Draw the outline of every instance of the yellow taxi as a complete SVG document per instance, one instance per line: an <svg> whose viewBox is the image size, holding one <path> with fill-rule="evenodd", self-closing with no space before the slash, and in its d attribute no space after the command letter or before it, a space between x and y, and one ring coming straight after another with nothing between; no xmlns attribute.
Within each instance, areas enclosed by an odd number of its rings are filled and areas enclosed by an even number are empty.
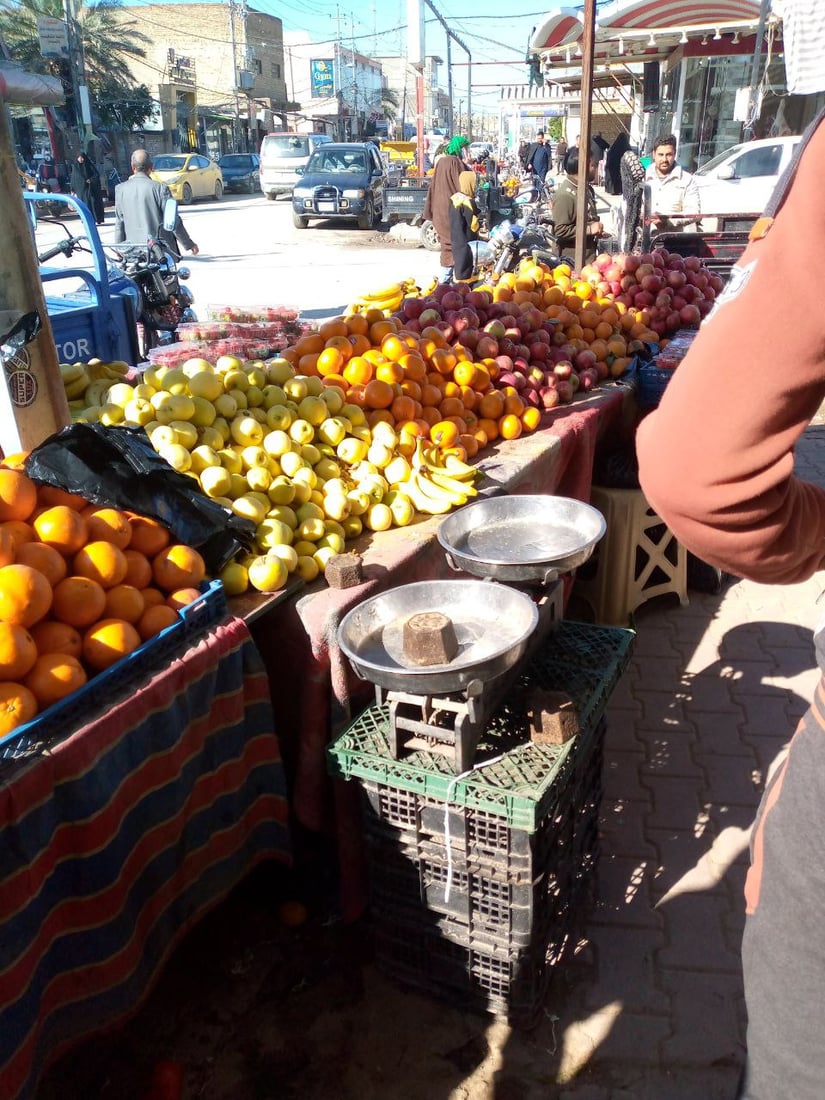
<svg viewBox="0 0 825 1100"><path fill-rule="evenodd" d="M152 179L164 183L169 187L172 197L184 204L190 204L194 199L203 198L221 199L224 191L224 183L220 167L207 157L194 153L174 153L172 154L161 154L153 158Z"/></svg>

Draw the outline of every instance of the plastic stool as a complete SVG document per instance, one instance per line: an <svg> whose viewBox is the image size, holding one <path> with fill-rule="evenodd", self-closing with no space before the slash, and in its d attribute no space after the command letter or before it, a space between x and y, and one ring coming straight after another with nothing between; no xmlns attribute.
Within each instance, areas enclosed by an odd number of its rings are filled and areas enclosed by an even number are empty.
<svg viewBox="0 0 825 1100"><path fill-rule="evenodd" d="M590 502L604 515L607 525L606 533L590 560L577 570L574 592L591 606L597 622L612 625L625 625L634 610L649 599L666 593L675 593L683 605L687 603L687 552L648 503L641 490L606 488L592 485Z"/></svg>

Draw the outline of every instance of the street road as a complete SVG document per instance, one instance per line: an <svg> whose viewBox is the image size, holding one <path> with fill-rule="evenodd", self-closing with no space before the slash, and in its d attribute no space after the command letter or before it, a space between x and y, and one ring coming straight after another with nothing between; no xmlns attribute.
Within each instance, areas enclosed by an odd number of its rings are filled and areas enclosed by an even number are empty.
<svg viewBox="0 0 825 1100"><path fill-rule="evenodd" d="M414 244L398 242L384 230L362 231L345 220L312 221L306 231L293 228L291 202L285 198L269 201L261 195L227 195L219 202L199 202L179 209L187 230L200 249L199 257L184 254L183 261L192 273L188 284L195 297L195 311L200 319L206 318L206 306L210 303L287 305L300 309L305 317L329 316L340 312L355 296L411 275L427 285L439 270L439 255ZM107 207L105 226L99 227L104 244L113 240L114 211Z"/></svg>

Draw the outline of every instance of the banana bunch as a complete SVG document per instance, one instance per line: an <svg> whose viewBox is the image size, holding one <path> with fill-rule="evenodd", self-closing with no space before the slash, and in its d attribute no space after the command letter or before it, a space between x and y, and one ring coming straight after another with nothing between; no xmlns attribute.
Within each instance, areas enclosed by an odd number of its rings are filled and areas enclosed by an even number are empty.
<svg viewBox="0 0 825 1100"><path fill-rule="evenodd" d="M81 398L92 380L85 364L78 362L73 364L63 363L59 364L63 386L68 400L71 401Z"/></svg>
<svg viewBox="0 0 825 1100"><path fill-rule="evenodd" d="M436 446L426 446L420 438L411 459L411 467L409 477L397 487L406 494L417 511L431 515L441 515L467 503L470 498L477 496L477 491L472 483L477 473L476 468L464 462L454 455L443 455Z"/></svg>
<svg viewBox="0 0 825 1100"><path fill-rule="evenodd" d="M102 406L106 404L106 395L114 382L109 378L102 378L91 381L84 394L84 403L86 407Z"/></svg>
<svg viewBox="0 0 825 1100"><path fill-rule="evenodd" d="M130 370L129 364L122 361L114 361L104 362L97 358L91 358L86 365L87 370L92 380L102 380L107 379L111 381L120 381Z"/></svg>
<svg viewBox="0 0 825 1100"><path fill-rule="evenodd" d="M378 290L365 293L351 303L348 312L364 312L371 309L380 309L384 311L393 312L399 308L404 298L408 296L417 296L420 292L413 278L409 278L402 281L398 281Z"/></svg>

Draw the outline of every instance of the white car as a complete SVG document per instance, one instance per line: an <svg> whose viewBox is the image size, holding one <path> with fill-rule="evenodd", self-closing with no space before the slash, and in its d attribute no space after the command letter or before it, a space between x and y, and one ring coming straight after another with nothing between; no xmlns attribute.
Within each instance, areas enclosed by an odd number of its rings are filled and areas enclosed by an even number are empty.
<svg viewBox="0 0 825 1100"><path fill-rule="evenodd" d="M715 215L760 215L768 203L779 179L792 159L801 137L797 135L756 140L738 144L717 155L696 171L695 178L700 191L703 230L714 229Z"/></svg>

